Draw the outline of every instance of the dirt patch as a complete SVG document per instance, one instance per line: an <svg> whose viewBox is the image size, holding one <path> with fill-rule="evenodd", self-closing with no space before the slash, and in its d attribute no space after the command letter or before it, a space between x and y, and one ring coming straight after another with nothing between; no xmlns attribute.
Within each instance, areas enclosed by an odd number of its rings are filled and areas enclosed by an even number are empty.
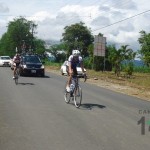
<svg viewBox="0 0 150 150"><path fill-rule="evenodd" d="M103 79L105 78L100 79L92 77L89 77L87 81L87 83L96 85L100 87L101 87L117 92L126 94L132 96L140 98L144 100L150 101L150 91L145 89L146 88L139 87L135 87L131 84L127 85L122 82L120 82L110 79ZM57 68L50 67L46 67L46 71L54 73L58 75L61 75L60 70ZM124 79L119 79L119 81L123 80Z"/></svg>
<svg viewBox="0 0 150 150"><path fill-rule="evenodd" d="M146 89L137 88L125 85L118 84L116 83L112 83L107 81L101 80L88 79L88 81L87 82L91 84L94 84L98 86L112 90L118 92L123 93L128 95L133 96L146 100L150 101L150 91L144 90Z"/></svg>

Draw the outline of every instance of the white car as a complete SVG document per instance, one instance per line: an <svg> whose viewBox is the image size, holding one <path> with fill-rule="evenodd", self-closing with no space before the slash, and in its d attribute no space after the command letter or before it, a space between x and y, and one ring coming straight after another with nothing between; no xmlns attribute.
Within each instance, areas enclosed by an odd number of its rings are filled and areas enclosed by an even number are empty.
<svg viewBox="0 0 150 150"><path fill-rule="evenodd" d="M0 56L0 66L9 66L10 67L12 63L12 58L11 60L10 56Z"/></svg>
<svg viewBox="0 0 150 150"><path fill-rule="evenodd" d="M69 61L65 61L61 66L60 70L62 75L67 75L66 66L68 62ZM77 69L78 75L82 75L82 70L80 66L77 66ZM86 69L84 68L85 73L86 71Z"/></svg>

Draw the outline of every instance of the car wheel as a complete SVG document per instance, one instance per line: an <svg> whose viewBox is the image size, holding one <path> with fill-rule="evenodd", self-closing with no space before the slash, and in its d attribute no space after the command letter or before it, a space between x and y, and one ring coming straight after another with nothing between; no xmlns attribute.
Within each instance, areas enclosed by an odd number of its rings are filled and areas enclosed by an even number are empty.
<svg viewBox="0 0 150 150"><path fill-rule="evenodd" d="M19 72L20 70L20 76L24 76L23 72L20 68Z"/></svg>
<svg viewBox="0 0 150 150"><path fill-rule="evenodd" d="M42 72L41 77L45 77L45 73L43 73Z"/></svg>
<svg viewBox="0 0 150 150"><path fill-rule="evenodd" d="M61 75L64 75L63 71L61 69Z"/></svg>

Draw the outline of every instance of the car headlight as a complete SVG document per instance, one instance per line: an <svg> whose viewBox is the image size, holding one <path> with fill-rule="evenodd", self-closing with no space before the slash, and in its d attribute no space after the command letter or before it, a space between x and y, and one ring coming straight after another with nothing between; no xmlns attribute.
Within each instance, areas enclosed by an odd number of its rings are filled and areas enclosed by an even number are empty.
<svg viewBox="0 0 150 150"><path fill-rule="evenodd" d="M27 66L25 65L23 65L23 68L27 68Z"/></svg>
<svg viewBox="0 0 150 150"><path fill-rule="evenodd" d="M43 64L41 67L41 69L44 69L45 68Z"/></svg>

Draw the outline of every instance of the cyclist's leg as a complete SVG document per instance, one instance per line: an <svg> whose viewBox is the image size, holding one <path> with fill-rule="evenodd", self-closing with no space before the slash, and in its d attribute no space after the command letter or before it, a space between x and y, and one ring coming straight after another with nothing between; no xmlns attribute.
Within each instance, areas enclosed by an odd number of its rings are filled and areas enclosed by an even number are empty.
<svg viewBox="0 0 150 150"><path fill-rule="evenodd" d="M78 75L76 66L74 69L73 67L73 75L76 75L74 76ZM75 82L74 85L76 86L77 79L73 82ZM76 94L76 90L75 89L74 94Z"/></svg>
<svg viewBox="0 0 150 150"><path fill-rule="evenodd" d="M74 69L73 67L73 73L74 75L78 75L76 66Z"/></svg>
<svg viewBox="0 0 150 150"><path fill-rule="evenodd" d="M72 74L69 74L67 83L66 88L69 93L70 91L70 86L72 78Z"/></svg>
<svg viewBox="0 0 150 150"><path fill-rule="evenodd" d="M71 95L70 97L70 92L68 92L66 88L67 83L66 81L64 94L64 99L66 103L69 103L70 101Z"/></svg>
<svg viewBox="0 0 150 150"><path fill-rule="evenodd" d="M70 92L70 86L72 79L72 74L68 72L70 71L68 70L67 71L68 75L68 79L66 87L67 91ZM68 67L66 68L68 69ZM73 72L73 69L72 70Z"/></svg>
<svg viewBox="0 0 150 150"><path fill-rule="evenodd" d="M20 63L16 63L16 69L18 76L19 74L19 67Z"/></svg>
<svg viewBox="0 0 150 150"><path fill-rule="evenodd" d="M13 78L15 78L16 70L16 65L14 65L13 76Z"/></svg>

